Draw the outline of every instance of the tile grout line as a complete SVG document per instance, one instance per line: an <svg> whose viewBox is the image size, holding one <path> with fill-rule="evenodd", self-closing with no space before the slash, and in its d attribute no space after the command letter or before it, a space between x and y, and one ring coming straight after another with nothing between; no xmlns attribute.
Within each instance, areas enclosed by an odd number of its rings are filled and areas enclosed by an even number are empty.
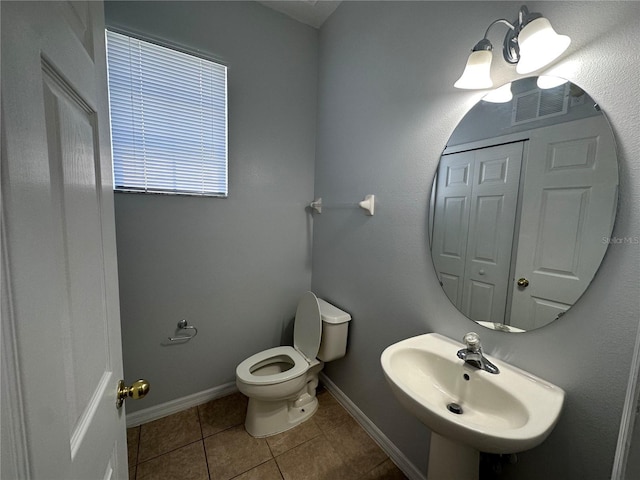
<svg viewBox="0 0 640 480"><path fill-rule="evenodd" d="M284 480L284 475L278 462L275 456L274 455L274 460L276 467L277 468L279 473L282 480Z"/></svg>
<svg viewBox="0 0 640 480"><path fill-rule="evenodd" d="M242 472L241 472L234 476L227 480L233 480L243 475L248 472L257 468L260 466L265 464L276 459L273 457L270 459L253 466ZM276 464L277 466L277 461Z"/></svg>
<svg viewBox="0 0 640 480"><path fill-rule="evenodd" d="M290 448L276 456L273 457L275 461L278 457L280 457L291 451L296 449L314 440L323 434L321 432L321 434L314 437L306 440L299 444L295 445L295 446Z"/></svg>
<svg viewBox="0 0 640 480"><path fill-rule="evenodd" d="M196 408L197 413L198 417L198 421L201 434L202 449L203 449L207 471L207 476L209 480L211 479L211 473L209 467L208 457L206 447L204 441L204 434L202 426L202 422L201 418L199 405L197 405Z"/></svg>
<svg viewBox="0 0 640 480"><path fill-rule="evenodd" d="M362 427L357 420L336 398L332 393L332 392L325 388L326 393L345 411L350 419L355 422L358 428L362 429L366 436L379 448L381 448L377 441L365 430ZM321 432L329 442L333 446L327 434L335 431L343 426L347 420L345 420ZM369 473L379 467L390 458L383 449L384 459L358 477L360 479L364 478ZM349 462L342 456L342 452L337 451L339 457L346 465Z"/></svg>
<svg viewBox="0 0 640 480"><path fill-rule="evenodd" d="M202 438L195 440L189 442L185 444L167 451L144 460L136 464L138 465L149 462L150 461L171 453L176 452L176 451L194 444L198 442L203 442Z"/></svg>
<svg viewBox="0 0 640 480"><path fill-rule="evenodd" d="M276 460L275 459L275 454L274 454L270 444L269 443L265 437L265 441L267 445L267 446L272 457L272 459ZM245 430L246 432L246 429Z"/></svg>
<svg viewBox="0 0 640 480"><path fill-rule="evenodd" d="M386 458L369 470L363 473L359 478L361 479L365 477L366 475L370 473L383 464L388 460L390 460L390 459L387 455Z"/></svg>
<svg viewBox="0 0 640 480"><path fill-rule="evenodd" d="M137 441L136 456L135 460L136 472L136 478L137 476L137 466L139 463L140 450L141 436L141 430L142 430L141 426L137 428Z"/></svg>
<svg viewBox="0 0 640 480"><path fill-rule="evenodd" d="M354 473L356 473L351 466L350 466L348 461L344 458L343 453L342 451L336 449L332 441L327 436L325 432L322 433L324 434L322 434L329 445L329 446L334 452L340 460L341 462L344 466L346 468Z"/></svg>

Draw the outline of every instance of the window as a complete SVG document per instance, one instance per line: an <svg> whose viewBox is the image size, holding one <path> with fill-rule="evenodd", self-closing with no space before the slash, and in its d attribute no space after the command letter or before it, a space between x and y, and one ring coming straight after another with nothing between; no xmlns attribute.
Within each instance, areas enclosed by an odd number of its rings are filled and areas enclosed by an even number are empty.
<svg viewBox="0 0 640 480"><path fill-rule="evenodd" d="M227 67L211 61L107 30L107 54L114 174L114 189L119 191L217 196L227 196Z"/></svg>

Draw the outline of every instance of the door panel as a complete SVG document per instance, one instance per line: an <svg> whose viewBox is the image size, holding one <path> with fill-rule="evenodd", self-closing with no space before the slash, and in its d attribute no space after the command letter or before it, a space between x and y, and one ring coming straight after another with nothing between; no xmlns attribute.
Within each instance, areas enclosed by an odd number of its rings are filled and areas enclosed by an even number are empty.
<svg viewBox="0 0 640 480"><path fill-rule="evenodd" d="M476 174L472 192L468 250L464 281L464 306L474 320L504 323L507 299L508 283L515 220L517 208L518 190L523 152L523 142L520 142L475 150Z"/></svg>
<svg viewBox="0 0 640 480"><path fill-rule="evenodd" d="M495 285L473 280L470 280L467 284L467 290L469 317L471 318L488 319L493 318L492 314L494 307L494 301L497 296L495 290Z"/></svg>
<svg viewBox="0 0 640 480"><path fill-rule="evenodd" d="M546 325L576 302L591 281L599 266L607 246L606 239L611 231L617 199L617 166L612 133L603 116L599 116L535 130L530 138L530 152L523 188L522 212L514 279L527 278L530 284L525 288L514 288L511 321L512 325L528 330Z"/></svg>
<svg viewBox="0 0 640 480"><path fill-rule="evenodd" d="M518 194L518 188L523 152L523 143L519 142L442 156L438 176L433 236L433 257L436 270L445 291L457 308L472 319L504 323L509 272Z"/></svg>
<svg viewBox="0 0 640 480"><path fill-rule="evenodd" d="M589 190L584 188L564 188L562 189L543 189L542 196L539 229L537 233L537 242L534 259L534 268L536 272L545 273L553 277L578 280L577 275L580 247L583 240L586 210L589 202Z"/></svg>
<svg viewBox="0 0 640 480"><path fill-rule="evenodd" d="M77 431L80 418L85 414L108 365L107 353L108 341L105 337L106 328L105 323L104 273L102 263L101 220L98 199L95 165L96 159L94 144L97 140L94 129L95 113L69 85L62 83L59 76L54 77L46 73L53 68L48 64L44 76L45 119L51 176L52 214L61 221L56 224L59 254L62 264L60 268L60 283L65 286L67 299L66 314L59 319L63 346L67 401L72 439L80 436Z"/></svg>
<svg viewBox="0 0 640 480"><path fill-rule="evenodd" d="M441 160L437 179L432 252L432 256L439 279L447 295L454 305L461 309L462 301L464 272L466 256L470 201L471 197L474 162L474 152L464 152L459 154L443 156Z"/></svg>

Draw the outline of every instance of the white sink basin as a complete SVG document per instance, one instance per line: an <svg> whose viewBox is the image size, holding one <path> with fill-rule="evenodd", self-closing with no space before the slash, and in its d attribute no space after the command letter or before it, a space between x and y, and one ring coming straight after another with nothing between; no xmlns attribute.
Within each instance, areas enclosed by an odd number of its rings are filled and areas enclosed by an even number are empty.
<svg viewBox="0 0 640 480"><path fill-rule="evenodd" d="M493 363L500 368L500 373L494 374L466 365L456 354L464 345L438 334L432 333L406 339L390 346L382 353L381 361L385 376L399 402L433 431L442 436L480 451L491 453L515 453L535 447L545 440L556 424L562 408L565 394L562 389L520 369L485 355ZM463 410L460 414L453 413L446 407L452 403L458 404Z"/></svg>

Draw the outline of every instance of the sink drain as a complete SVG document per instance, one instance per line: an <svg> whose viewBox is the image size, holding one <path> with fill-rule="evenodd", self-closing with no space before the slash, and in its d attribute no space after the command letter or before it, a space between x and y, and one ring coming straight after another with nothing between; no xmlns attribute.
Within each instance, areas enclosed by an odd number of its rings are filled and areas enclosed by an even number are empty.
<svg viewBox="0 0 640 480"><path fill-rule="evenodd" d="M463 409L462 408L459 404L455 403L451 403L447 405L447 409L451 412L455 414L461 414L463 413Z"/></svg>

